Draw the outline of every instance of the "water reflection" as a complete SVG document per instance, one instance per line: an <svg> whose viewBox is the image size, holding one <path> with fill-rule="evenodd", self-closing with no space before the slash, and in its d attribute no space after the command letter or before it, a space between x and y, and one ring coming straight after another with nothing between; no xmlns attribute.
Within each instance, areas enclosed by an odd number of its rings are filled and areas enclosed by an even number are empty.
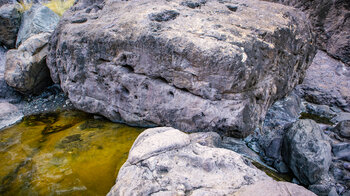
<svg viewBox="0 0 350 196"><path fill-rule="evenodd" d="M25 117L21 123L6 129L0 131L0 195L105 195L114 184L119 169L126 159L130 148L133 142L143 129L131 127L124 125L114 123L101 119L94 119L91 115L77 111L65 111L63 112L42 114Z"/></svg>

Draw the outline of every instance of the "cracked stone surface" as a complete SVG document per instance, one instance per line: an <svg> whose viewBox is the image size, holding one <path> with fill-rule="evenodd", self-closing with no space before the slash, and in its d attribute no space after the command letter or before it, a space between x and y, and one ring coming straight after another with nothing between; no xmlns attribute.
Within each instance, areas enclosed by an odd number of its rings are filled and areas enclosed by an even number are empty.
<svg viewBox="0 0 350 196"><path fill-rule="evenodd" d="M227 149L219 148L215 145L221 144L221 138L217 133L211 132L187 134L173 128L167 127L158 128L148 129L141 133L134 143L129 153L128 159L119 172L117 180L115 185L108 194L109 196L116 195L233 195L251 195L252 189L256 191L256 195L291 195L287 193L301 193L299 195L315 195L301 186L284 182L276 182L264 173L253 166L251 162L239 154Z"/></svg>
<svg viewBox="0 0 350 196"><path fill-rule="evenodd" d="M153 0L139 1L99 0L93 1L81 0L71 9L64 14L50 41L50 52L47 61L54 82L59 83L76 108L87 112L100 114L116 122L121 122L137 126L170 126L186 131L214 131L221 132L229 136L244 137L251 133L265 114L268 107L276 100L284 96L303 79L305 70L311 62L315 54L315 48L310 44L314 42L309 25L304 15L292 8L277 4L255 0L221 1L199 1L199 6L189 6L181 0Z"/></svg>

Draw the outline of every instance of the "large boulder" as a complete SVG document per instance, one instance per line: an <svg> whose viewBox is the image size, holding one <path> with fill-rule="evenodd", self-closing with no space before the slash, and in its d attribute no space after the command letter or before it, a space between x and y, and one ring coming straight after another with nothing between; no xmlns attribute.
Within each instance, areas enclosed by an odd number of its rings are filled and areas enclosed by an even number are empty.
<svg viewBox="0 0 350 196"><path fill-rule="evenodd" d="M312 120L299 120L292 124L288 129L284 137L282 151L283 157L287 164L293 172L296 177L300 180L300 182L306 185L310 185L315 184L327 178L330 165L332 160L331 151L331 147L326 136L322 131L318 125Z"/></svg>
<svg viewBox="0 0 350 196"><path fill-rule="evenodd" d="M249 191L249 186L262 182L267 186L261 193L257 189L254 195L260 195L267 192L269 186L271 192L275 191L276 195L288 195L286 190L292 190L287 187L298 187L293 190L298 189L306 195L314 195L304 188L294 185L289 185L285 187L274 181L263 172L254 167L247 159L232 151L221 148L217 148L215 144L220 143L220 136L215 133L197 133L188 135L178 130L167 127L161 127L146 130L136 139L131 149L127 160L120 170L118 176L115 186L111 190L108 195L110 196L115 195L231 195L238 191L245 192ZM248 190L239 190L246 187Z"/></svg>
<svg viewBox="0 0 350 196"><path fill-rule="evenodd" d="M67 93L74 106L87 112L102 114L113 121L124 122L132 125L145 126L163 125L175 127L185 131L220 131L231 136L242 137L252 132L271 104L277 99L282 97L303 79L305 70L311 62L315 52L314 48L311 44L313 40L307 21L300 12L282 5L253 0L245 1L201 1L197 7L179 0L170 2L165 0L127 1L81 1L64 14L50 41L50 54L47 61L54 82L60 83L63 91Z"/></svg>
<svg viewBox="0 0 350 196"><path fill-rule="evenodd" d="M19 11L18 10L18 5L14 4L6 4L0 7L0 44L4 45L8 48L14 48L15 46L18 31L20 27L21 15Z"/></svg>
<svg viewBox="0 0 350 196"><path fill-rule="evenodd" d="M28 94L32 93L37 94L52 83L49 71L46 65L46 57L48 53L48 45L47 43L51 33L40 33L42 34L35 35L31 37L22 44L18 49L14 50L9 50L6 55L5 79L8 85L14 88L21 93Z"/></svg>
<svg viewBox="0 0 350 196"><path fill-rule="evenodd" d="M350 67L330 57L323 51L318 51L311 65L307 71L306 76L302 84L297 87L298 93L306 100L310 102L323 105L336 106L347 112L350 112Z"/></svg>
<svg viewBox="0 0 350 196"><path fill-rule="evenodd" d="M44 33L47 32L52 33L54 30L59 20L59 16L50 9L48 7L38 4L33 4L30 9L23 13L23 14L20 27L18 34L16 43L16 47L17 47L26 40L32 36L40 33Z"/></svg>
<svg viewBox="0 0 350 196"><path fill-rule="evenodd" d="M269 1L281 3L285 5L293 6L303 11L307 14L315 32L317 44L319 48L325 51L335 58L342 60L346 64L350 65L350 0L335 0L333 1L327 0L266 0Z"/></svg>

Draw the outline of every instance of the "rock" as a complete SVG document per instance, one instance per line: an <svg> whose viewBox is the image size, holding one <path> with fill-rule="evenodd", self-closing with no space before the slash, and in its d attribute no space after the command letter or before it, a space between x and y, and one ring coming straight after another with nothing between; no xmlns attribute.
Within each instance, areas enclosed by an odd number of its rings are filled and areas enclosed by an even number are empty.
<svg viewBox="0 0 350 196"><path fill-rule="evenodd" d="M0 7L6 4L9 4L13 2L13 0L1 0L0 3Z"/></svg>
<svg viewBox="0 0 350 196"><path fill-rule="evenodd" d="M18 110L16 106L7 102L1 102L0 105L0 130L15 123L19 121L23 118L23 114Z"/></svg>
<svg viewBox="0 0 350 196"><path fill-rule="evenodd" d="M167 127L161 127L146 130L136 139L129 153L128 159L119 171L118 177L115 185L108 194L109 196L114 195L216 195L231 195L241 188L246 187L250 190L249 185L256 184L263 187L262 183L267 185L281 193L285 193L285 190L293 187L294 190L302 190L310 194L307 190L296 185L288 184L286 188L281 184L274 181L264 173L256 168L247 160L240 155L232 151L214 146L220 136L215 133L186 134L175 129ZM202 143L204 137L206 142Z"/></svg>
<svg viewBox="0 0 350 196"><path fill-rule="evenodd" d="M311 66L307 70L305 79L301 85L297 86L297 91L299 95L307 101L316 104L332 106L336 106L347 112L350 112L350 67L331 58L324 52L318 51L313 61Z"/></svg>
<svg viewBox="0 0 350 196"><path fill-rule="evenodd" d="M16 4L6 4L0 7L0 44L4 45L8 48L14 48L15 46L18 31L20 26L21 16L20 12L18 10L18 5Z"/></svg>
<svg viewBox="0 0 350 196"><path fill-rule="evenodd" d="M6 50L0 46L0 102L8 102L13 104L16 103L20 102L22 98L20 94L13 89L12 87L8 86L4 78L5 65L6 59Z"/></svg>
<svg viewBox="0 0 350 196"><path fill-rule="evenodd" d="M75 107L86 112L100 114L116 122L122 122L137 126L171 126L186 131L214 131L221 132L229 136L244 137L251 133L265 114L266 110L275 100L284 96L303 78L304 71L311 62L315 51L310 44L313 40L307 23L303 15L291 8L271 3L252 0L246 1L235 1L239 9L234 13L225 6L235 3L230 1L225 2L209 1L201 5L201 9L193 9L180 4L184 1L175 0L170 3L166 0L126 1L117 1L107 0L93 5L83 1L78 2L74 7L65 13L50 41L50 54L47 61L54 82L59 83ZM86 17L82 23L72 22Z"/></svg>
<svg viewBox="0 0 350 196"><path fill-rule="evenodd" d="M350 22L349 18L350 8L350 2L347 0L339 0L335 1L321 0L315 0L311 1L307 0L268 0L266 1L278 2L287 5L293 6L303 11L307 14L312 25L315 33L318 47L328 53L332 56L350 65Z"/></svg>
<svg viewBox="0 0 350 196"><path fill-rule="evenodd" d="M346 121L342 121L337 124L336 127L333 128L332 131L337 133L342 137L350 139L350 120L344 120Z"/></svg>
<svg viewBox="0 0 350 196"><path fill-rule="evenodd" d="M253 135L255 141L260 148L259 153L269 165L277 166L282 170L282 160L281 151L284 132L285 127L291 123L295 122L299 118L301 109L301 101L297 94L296 95L293 90L291 94L280 100L274 103L269 109L264 120L263 126L260 131Z"/></svg>
<svg viewBox="0 0 350 196"><path fill-rule="evenodd" d="M42 34L35 35L31 37L27 40L16 50L11 50L7 52L6 58L5 79L8 85L25 94L29 94L32 93L37 94L52 83L49 71L46 65L46 57L48 53L48 47L47 43L51 33L40 33Z"/></svg>
<svg viewBox="0 0 350 196"><path fill-rule="evenodd" d="M261 181L254 184L240 189L234 194L232 195L237 196L252 196L256 195L281 196L288 196L292 195L305 196L316 196L315 194L301 186L292 183L286 182L263 181Z"/></svg>
<svg viewBox="0 0 350 196"><path fill-rule="evenodd" d="M302 184L309 185L317 183L328 175L328 171L331 163L331 147L326 137L320 129L318 125L312 120L299 120L294 123L288 128L286 133L284 137L282 150L283 158L294 174L300 181Z"/></svg>
<svg viewBox="0 0 350 196"><path fill-rule="evenodd" d="M332 151L336 158L347 161L350 161L350 143L340 143L332 145Z"/></svg>
<svg viewBox="0 0 350 196"><path fill-rule="evenodd" d="M47 7L39 4L33 4L31 8L27 11L23 13L23 15L20 27L18 34L16 43L16 47L17 47L22 43L32 36L41 33L48 33L46 32L52 33L56 26L59 20L59 16Z"/></svg>

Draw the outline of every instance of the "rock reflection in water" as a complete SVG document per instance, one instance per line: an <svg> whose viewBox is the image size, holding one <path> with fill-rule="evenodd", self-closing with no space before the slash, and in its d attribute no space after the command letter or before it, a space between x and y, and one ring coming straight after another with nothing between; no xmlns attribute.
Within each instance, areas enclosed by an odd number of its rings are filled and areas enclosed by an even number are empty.
<svg viewBox="0 0 350 196"><path fill-rule="evenodd" d="M105 195L113 185L117 176L118 170L125 161L132 144L143 129L130 127L100 119L96 120L91 115L77 111L65 111L63 112L42 114L25 117L21 123L6 129L0 131L0 195Z"/></svg>

